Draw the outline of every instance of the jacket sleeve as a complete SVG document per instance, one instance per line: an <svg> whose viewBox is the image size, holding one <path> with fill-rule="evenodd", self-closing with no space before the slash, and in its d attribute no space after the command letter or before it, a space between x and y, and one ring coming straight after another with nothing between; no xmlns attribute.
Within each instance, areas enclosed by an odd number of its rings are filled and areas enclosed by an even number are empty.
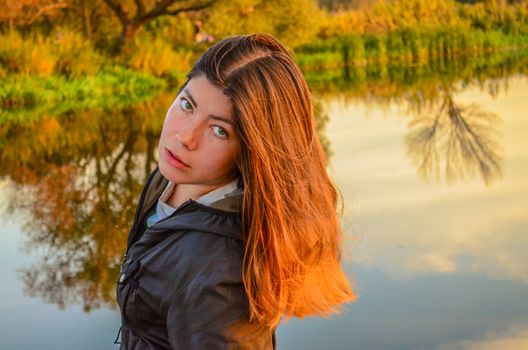
<svg viewBox="0 0 528 350"><path fill-rule="evenodd" d="M248 302L243 285L240 280L240 271L226 269L212 272L204 272L194 277L179 294L174 296L167 307L167 327L168 337L171 348L180 350L217 349L273 349L272 340L272 331L265 326L254 322L249 322L249 313Z"/></svg>

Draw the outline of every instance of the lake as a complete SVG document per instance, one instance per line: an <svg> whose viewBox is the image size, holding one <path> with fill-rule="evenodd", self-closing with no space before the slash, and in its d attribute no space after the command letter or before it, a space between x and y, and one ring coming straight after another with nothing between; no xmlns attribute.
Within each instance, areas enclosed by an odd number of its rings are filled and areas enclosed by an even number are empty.
<svg viewBox="0 0 528 350"><path fill-rule="evenodd" d="M342 314L327 318L292 319L277 329L279 349L435 349L528 349L528 102L527 55L505 53L423 66L365 67L306 73L318 107L319 131L329 158L329 170L344 197L343 225L347 243L343 264L360 298L344 308ZM128 229L143 181L155 164L155 151L165 112L176 93L165 93L153 100L117 109L70 110L59 115L45 114L27 123L14 122L0 126L0 267L5 277L0 300L0 337L3 349L119 349L113 343L121 322L114 300L115 283Z"/></svg>

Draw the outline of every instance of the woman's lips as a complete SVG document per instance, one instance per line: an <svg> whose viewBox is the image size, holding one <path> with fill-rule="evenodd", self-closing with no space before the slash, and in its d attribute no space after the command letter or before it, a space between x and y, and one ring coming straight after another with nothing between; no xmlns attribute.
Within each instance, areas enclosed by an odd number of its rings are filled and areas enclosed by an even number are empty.
<svg viewBox="0 0 528 350"><path fill-rule="evenodd" d="M190 167L189 165L185 163L178 157L169 150L166 147L165 150L165 155L168 162L168 163L177 168L181 168L179 169Z"/></svg>

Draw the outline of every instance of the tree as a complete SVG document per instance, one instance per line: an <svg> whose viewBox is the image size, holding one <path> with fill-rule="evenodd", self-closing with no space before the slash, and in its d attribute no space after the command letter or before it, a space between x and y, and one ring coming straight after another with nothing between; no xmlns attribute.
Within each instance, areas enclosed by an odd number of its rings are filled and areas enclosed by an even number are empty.
<svg viewBox="0 0 528 350"><path fill-rule="evenodd" d="M186 12L199 11L211 6L218 0L158 0L154 1L144 0L134 0L134 9L127 9L127 0L103 0L118 19L121 24L122 30L115 46L115 51L120 52L125 42L134 36L141 27L159 17L168 15L173 16Z"/></svg>
<svg viewBox="0 0 528 350"><path fill-rule="evenodd" d="M313 40L319 29L319 21L321 17L321 12L315 0L233 0L218 2L207 12L204 25L205 30L216 38L220 38L231 35L259 32L266 32L276 37L292 49Z"/></svg>
<svg viewBox="0 0 528 350"><path fill-rule="evenodd" d="M30 25L44 18L54 17L60 9L68 8L68 3L64 0L20 0L16 1L8 0L0 0L0 22L8 22L11 29L16 25Z"/></svg>

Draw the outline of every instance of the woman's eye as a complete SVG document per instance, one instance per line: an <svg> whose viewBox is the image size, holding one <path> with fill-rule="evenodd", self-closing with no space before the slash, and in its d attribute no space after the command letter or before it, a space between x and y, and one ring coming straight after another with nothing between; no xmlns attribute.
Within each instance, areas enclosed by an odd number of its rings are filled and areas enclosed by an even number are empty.
<svg viewBox="0 0 528 350"><path fill-rule="evenodd" d="M223 128L219 126L213 126L212 128L215 135L221 138L227 138L228 136L228 132Z"/></svg>
<svg viewBox="0 0 528 350"><path fill-rule="evenodd" d="M187 100L183 98L181 100L181 105L180 103L181 108L185 111L192 111L192 104Z"/></svg>

